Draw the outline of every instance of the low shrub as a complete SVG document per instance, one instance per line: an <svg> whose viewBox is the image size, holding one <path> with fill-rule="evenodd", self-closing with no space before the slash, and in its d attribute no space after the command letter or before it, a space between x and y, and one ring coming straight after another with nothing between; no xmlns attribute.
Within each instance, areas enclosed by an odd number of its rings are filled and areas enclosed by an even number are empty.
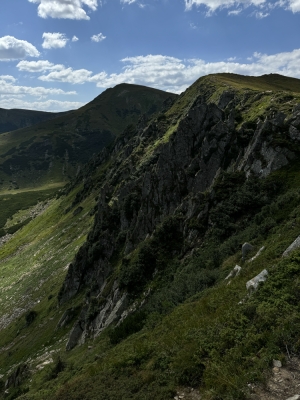
<svg viewBox="0 0 300 400"><path fill-rule="evenodd" d="M108 334L111 344L116 344L120 342L132 334L137 332L141 330L145 323L146 317L146 313L143 311L138 311L128 316L123 320L121 324L109 330Z"/></svg>
<svg viewBox="0 0 300 400"><path fill-rule="evenodd" d="M28 326L32 324L36 318L37 316L37 312L33 310L32 310L28 312L27 312L25 316L26 326Z"/></svg>

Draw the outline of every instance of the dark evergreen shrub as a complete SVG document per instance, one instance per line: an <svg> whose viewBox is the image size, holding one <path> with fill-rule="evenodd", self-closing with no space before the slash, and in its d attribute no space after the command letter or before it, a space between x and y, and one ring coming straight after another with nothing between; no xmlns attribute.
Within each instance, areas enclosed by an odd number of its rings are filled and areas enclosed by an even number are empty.
<svg viewBox="0 0 300 400"><path fill-rule="evenodd" d="M146 317L146 313L142 311L138 311L130 315L118 326L111 329L108 334L110 339L111 344L116 344L120 342L132 334L137 332L141 330L143 328L145 321Z"/></svg>
<svg viewBox="0 0 300 400"><path fill-rule="evenodd" d="M33 310L32 310L28 312L25 316L26 325L28 326L32 324L37 316L37 312Z"/></svg>

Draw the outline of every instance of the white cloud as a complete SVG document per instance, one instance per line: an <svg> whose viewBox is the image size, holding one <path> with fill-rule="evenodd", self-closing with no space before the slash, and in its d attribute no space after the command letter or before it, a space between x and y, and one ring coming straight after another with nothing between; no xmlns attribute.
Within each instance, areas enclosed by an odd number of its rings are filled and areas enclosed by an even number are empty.
<svg viewBox="0 0 300 400"><path fill-rule="evenodd" d="M13 95L11 96L20 95L28 95L38 97L52 95L74 95L77 93L74 91L65 92L61 89L53 88L37 87L23 86L15 85L16 79L10 76L0 76L0 95Z"/></svg>
<svg viewBox="0 0 300 400"><path fill-rule="evenodd" d="M265 18L270 15L269 13L265 13L261 11L257 11L255 14L255 15L257 19L261 19Z"/></svg>
<svg viewBox="0 0 300 400"><path fill-rule="evenodd" d="M228 12L228 15L234 15L235 16L240 14L242 10L243 9L234 9L236 10L232 10Z"/></svg>
<svg viewBox="0 0 300 400"><path fill-rule="evenodd" d="M72 42L76 42L80 39L78 37L74 35L72 39Z"/></svg>
<svg viewBox="0 0 300 400"><path fill-rule="evenodd" d="M94 34L91 38L92 41L96 42L100 42L104 40L105 38L106 40L106 35L105 37L102 33L98 33L100 34L95 35Z"/></svg>
<svg viewBox="0 0 300 400"><path fill-rule="evenodd" d="M60 64L56 64L56 65L46 60L33 61L29 61L23 60L18 63L16 67L21 71L36 72L40 72L58 70L64 69L64 66Z"/></svg>
<svg viewBox="0 0 300 400"><path fill-rule="evenodd" d="M130 5L133 4L137 4L138 7L142 9L146 8L147 6L147 4L144 4L142 3L138 0L120 0L121 4L126 4ZM165 2L169 0L163 0Z"/></svg>
<svg viewBox="0 0 300 400"><path fill-rule="evenodd" d="M279 0L274 2L270 2L266 0L184 0L185 4L185 9L188 11L192 10L194 6L195 7L205 6L208 10L207 15L213 14L216 10L224 8L235 8L227 13L230 15L236 15L240 14L242 10L241 6L245 8L252 6L256 8L256 11L251 14L252 15L259 19L267 17L270 14L267 12L273 9L279 7L292 11L293 13L300 12L300 0Z"/></svg>
<svg viewBox="0 0 300 400"><path fill-rule="evenodd" d="M0 75L0 82L1 80L12 82L16 82L16 80L13 76L9 75Z"/></svg>
<svg viewBox="0 0 300 400"><path fill-rule="evenodd" d="M292 0L288 1L288 7L293 13L300 12L300 0Z"/></svg>
<svg viewBox="0 0 300 400"><path fill-rule="evenodd" d="M42 47L46 49L58 48L62 48L66 46L68 39L69 38L66 38L65 34L56 32L56 33L45 32L42 37L44 40L43 44L42 42Z"/></svg>
<svg viewBox="0 0 300 400"><path fill-rule="evenodd" d="M121 3L128 4L132 4L138 1L136 0L121 0Z"/></svg>
<svg viewBox="0 0 300 400"><path fill-rule="evenodd" d="M20 59L28 57L39 57L40 53L32 44L24 40L19 40L14 37L10 36L5 36L0 38L0 60L13 60Z"/></svg>
<svg viewBox="0 0 300 400"><path fill-rule="evenodd" d="M231 57L224 61L214 62L209 62L199 59L182 60L174 57L159 55L152 55L132 57L125 58L121 61L124 65L121 72L109 74L103 71L97 74L85 69L73 70L72 68L54 69L48 74L39 77L40 80L47 81L65 82L75 84L92 83L96 83L97 87L104 88L111 87L124 82L149 86L168 91L179 93L183 91L201 76L213 73L228 72L246 75L253 75L255 76L272 73L277 73L288 76L300 78L300 72L299 68L300 60L300 49L296 49L291 52L278 53L273 55L268 55L259 53L255 53L244 62L237 62L236 57Z"/></svg>
<svg viewBox="0 0 300 400"><path fill-rule="evenodd" d="M81 84L87 82L88 82L92 75L92 71L89 71L85 69L74 70L71 68L64 68L64 69L57 71L53 71L51 72L47 75L43 75L39 77L40 80L50 82L50 81L63 82L75 84Z"/></svg>
<svg viewBox="0 0 300 400"><path fill-rule="evenodd" d="M85 20L89 20L90 18L84 8L85 7L92 11L96 11L98 6L98 0L28 0L29 2L39 4L38 9L38 15L42 18L49 18L47 17L65 19Z"/></svg>
<svg viewBox="0 0 300 400"><path fill-rule="evenodd" d="M266 0L185 0L185 4L186 10L190 10L195 6L206 6L208 9L210 14L220 8L228 8L236 6L242 5L246 7L253 5L254 6L260 6L266 3Z"/></svg>
<svg viewBox="0 0 300 400"><path fill-rule="evenodd" d="M145 85L173 92L180 93L202 76L214 73L228 72L240 74L257 76L272 73L277 73L288 76L300 78L300 72L299 68L300 60L300 48L290 52L278 53L273 55L269 55L257 53L253 54L253 61L246 63L239 63L234 60L214 62L207 62L201 59L185 60L159 55L153 55L132 57L121 60L125 65L121 73L108 75L104 73L92 76L88 81L95 81L98 87L104 88L111 87L123 82Z"/></svg>
<svg viewBox="0 0 300 400"><path fill-rule="evenodd" d="M10 109L14 108L35 110L44 111L57 112L66 111L74 109L78 109L84 105L84 103L80 102L61 101L55 100L38 101L30 102L24 100L19 96L13 96L8 97L4 96L0 96L0 108Z"/></svg>

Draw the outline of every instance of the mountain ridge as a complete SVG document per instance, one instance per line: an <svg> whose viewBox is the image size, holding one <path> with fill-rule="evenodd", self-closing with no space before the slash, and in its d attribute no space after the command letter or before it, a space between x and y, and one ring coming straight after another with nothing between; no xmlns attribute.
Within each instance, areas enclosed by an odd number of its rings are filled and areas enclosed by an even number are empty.
<svg viewBox="0 0 300 400"><path fill-rule="evenodd" d="M136 85L118 85L114 88L106 90L89 103L78 110L71 111L50 121L42 122L28 128L25 128L2 134L0 138L0 177L3 189L25 188L44 186L47 182L60 184L68 181L94 153L99 151L121 133L122 129L128 124L137 123L138 119L144 114L150 115L155 112L159 112L165 101L175 99L175 95L154 89ZM10 182L16 182L13 186Z"/></svg>
<svg viewBox="0 0 300 400"><path fill-rule="evenodd" d="M204 399L247 399L276 359L284 363L289 354L299 354L299 250L282 259L282 254L299 235L300 185L300 97L298 92L257 90L241 87L241 78L232 86L226 85L223 74L201 78L160 113L129 126L108 146L90 160L39 216L24 226L0 248L2 303L1 323L8 323L0 340L0 373L4 375L3 396L24 399L128 399L165 399L181 396L188 399L191 392ZM247 293L246 283L266 268L269 277L251 295ZM241 252L242 243L250 243L247 252ZM237 264L241 268L235 277L233 271ZM18 216L13 218L12 227L19 220Z"/></svg>
<svg viewBox="0 0 300 400"><path fill-rule="evenodd" d="M6 109L0 108L0 134L3 133L19 129L26 127L31 126L37 123L48 120L53 119L61 115L64 115L70 111L62 112L51 112L37 111L22 109Z"/></svg>

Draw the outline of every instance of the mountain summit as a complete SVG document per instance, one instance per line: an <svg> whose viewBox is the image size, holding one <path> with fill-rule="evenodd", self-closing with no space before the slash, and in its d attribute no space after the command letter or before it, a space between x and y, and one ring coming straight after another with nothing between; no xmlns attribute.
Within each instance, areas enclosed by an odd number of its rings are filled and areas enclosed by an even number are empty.
<svg viewBox="0 0 300 400"><path fill-rule="evenodd" d="M141 117L149 118L152 114L160 112L164 106L164 102L173 101L177 96L173 94L142 86L125 84L121 84L105 91L84 107L47 121L41 122L27 128L21 129L0 135L0 177L3 189L14 188L28 189L50 184L58 185L66 182L77 173L81 166L104 147L111 143L122 131L128 124L136 124ZM15 182L13 186L10 182Z"/></svg>

